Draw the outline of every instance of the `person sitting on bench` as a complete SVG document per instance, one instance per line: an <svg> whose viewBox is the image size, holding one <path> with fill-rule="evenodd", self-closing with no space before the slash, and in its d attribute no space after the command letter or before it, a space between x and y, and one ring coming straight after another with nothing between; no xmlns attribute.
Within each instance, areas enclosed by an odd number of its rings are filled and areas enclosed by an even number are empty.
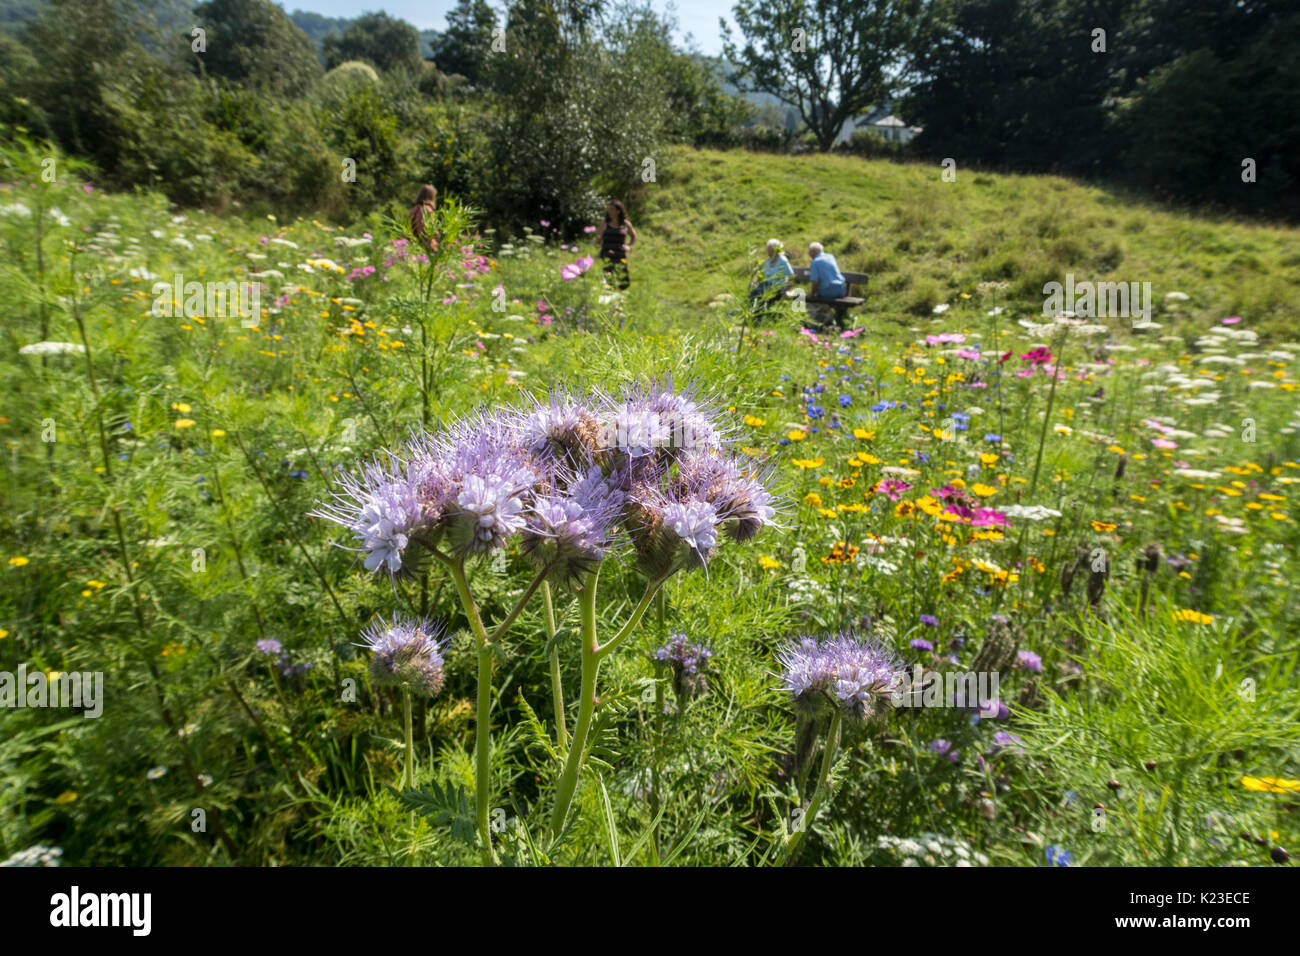
<svg viewBox="0 0 1300 956"><path fill-rule="evenodd" d="M810 298L821 299L837 299L847 295L847 282L838 268L838 264L832 255L825 252L822 244L814 241L809 247L810 264L809 269L809 277L811 284Z"/></svg>
<svg viewBox="0 0 1300 956"><path fill-rule="evenodd" d="M758 306L776 301L784 294L790 278L794 276L794 270L784 252L783 244L777 239L769 239L767 243L767 257L762 264L762 277L749 292L751 305Z"/></svg>

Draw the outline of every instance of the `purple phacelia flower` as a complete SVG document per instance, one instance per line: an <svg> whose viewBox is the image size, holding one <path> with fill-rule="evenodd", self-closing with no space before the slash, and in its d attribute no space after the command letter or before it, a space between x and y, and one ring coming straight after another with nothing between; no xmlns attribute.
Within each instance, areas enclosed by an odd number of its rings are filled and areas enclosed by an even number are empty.
<svg viewBox="0 0 1300 956"><path fill-rule="evenodd" d="M375 620L362 631L363 646L372 653L370 672L376 684L396 686L422 696L433 697L440 691L444 683L443 656L444 641L439 630L427 620L402 620L395 615L391 621Z"/></svg>
<svg viewBox="0 0 1300 956"><path fill-rule="evenodd" d="M617 539L617 522L622 514L624 495L609 485L597 467L591 467L584 477L566 482L561 491L536 500L527 518L521 544L524 553L536 563L550 571L549 575L559 584L575 582L595 568L613 548Z"/></svg>
<svg viewBox="0 0 1300 956"><path fill-rule="evenodd" d="M673 672L674 689L678 696L684 698L702 695L708 688L706 674L713 652L700 643L691 643L685 634L672 634L669 643L655 652L655 660L670 667Z"/></svg>
<svg viewBox="0 0 1300 956"><path fill-rule="evenodd" d="M668 502L663 511L663 524L700 557L703 562L708 551L716 545L720 520L716 509L711 504L702 501Z"/></svg>
<svg viewBox="0 0 1300 956"><path fill-rule="evenodd" d="M1007 750L1014 753L1020 752L1019 745L1024 742L1017 736L1006 731L997 731L993 737L993 747L989 750L990 755L997 753L1003 750Z"/></svg>
<svg viewBox="0 0 1300 956"><path fill-rule="evenodd" d="M855 716L863 718L871 715L878 703L890 699L907 678L895 656L875 641L844 632L826 638L802 637L782 651L778 658L783 669L783 684L798 703L811 702L820 696L831 700Z"/></svg>
<svg viewBox="0 0 1300 956"><path fill-rule="evenodd" d="M937 754L952 763L957 763L959 760L959 751L955 749L952 743L945 739L936 739L927 745L928 750Z"/></svg>
<svg viewBox="0 0 1300 956"><path fill-rule="evenodd" d="M1035 673L1042 673L1042 661L1039 655L1031 651L1022 650L1017 653L1017 668Z"/></svg>
<svg viewBox="0 0 1300 956"><path fill-rule="evenodd" d="M371 462L364 465L360 477L345 475L340 479L333 503L316 510L312 514L340 524L352 531L361 542L360 552L365 554L364 565L370 572L383 569L394 575L402 568L403 555L412 535L425 526L426 507L421 498L420 483L391 460L384 462Z"/></svg>

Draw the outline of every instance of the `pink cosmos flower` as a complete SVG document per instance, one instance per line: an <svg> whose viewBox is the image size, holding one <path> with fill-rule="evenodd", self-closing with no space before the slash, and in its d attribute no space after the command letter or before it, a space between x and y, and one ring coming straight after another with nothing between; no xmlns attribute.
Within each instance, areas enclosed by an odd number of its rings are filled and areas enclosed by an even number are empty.
<svg viewBox="0 0 1300 956"><path fill-rule="evenodd" d="M942 333L938 335L927 335L926 340L927 346L952 343L955 344L965 342L966 336L961 333Z"/></svg>
<svg viewBox="0 0 1300 956"><path fill-rule="evenodd" d="M1221 320L1221 324L1227 325L1231 325L1239 323L1242 321L1241 317L1237 316L1228 317Z"/></svg>
<svg viewBox="0 0 1300 956"><path fill-rule="evenodd" d="M593 264L594 260L590 255L577 260L575 263L565 265L561 269L561 278L565 281L571 281L579 277L587 272Z"/></svg>
<svg viewBox="0 0 1300 956"><path fill-rule="evenodd" d="M973 527L1008 527L1008 520L1006 514L994 509L978 508L971 522Z"/></svg>
<svg viewBox="0 0 1300 956"><path fill-rule="evenodd" d="M1151 442L1154 447L1167 450L1178 448L1178 443L1166 438L1154 438Z"/></svg>
<svg viewBox="0 0 1300 956"><path fill-rule="evenodd" d="M873 489L873 493L884 494L892 501L900 501L901 495L912 488L911 484L895 479L886 479L877 483Z"/></svg>

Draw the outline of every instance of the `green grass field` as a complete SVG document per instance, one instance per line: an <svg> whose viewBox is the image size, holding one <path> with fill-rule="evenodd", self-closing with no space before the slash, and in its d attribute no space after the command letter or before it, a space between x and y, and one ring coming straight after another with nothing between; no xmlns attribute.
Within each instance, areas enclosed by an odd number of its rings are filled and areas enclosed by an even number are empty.
<svg viewBox="0 0 1300 956"><path fill-rule="evenodd" d="M0 195L4 499L0 549L0 858L57 846L65 864L424 865L476 864L901 865L1273 865L1300 843L1300 719L1296 484L1300 483L1297 231L1194 216L1056 178L1003 176L855 159L682 151L665 156L638 200L630 293L612 296L595 268L571 280L560 271L589 252L536 231L503 244L489 231L433 268L414 261L395 224L376 217L354 228L176 212L155 196L108 196L75 180L44 184L31 156L7 154L10 184ZM486 653L452 563L426 562L396 581L364 571L347 532L310 514L362 460L485 405L517 405L558 385L610 390L667 375L712 397L742 459L771 477L783 503L775 524L746 544L721 541L707 568L674 573L655 597L633 560L606 560L591 609L558 581L542 595L518 542L466 564L466 585L487 628L509 624ZM846 630L880 641L912 675L978 673L996 677L1001 708L879 706L867 721L792 702L779 656L794 637ZM813 329L788 305L756 325L740 306L756 253L770 236L798 253L814 238L872 282L849 331ZM402 694L375 681L361 628L401 610L445 622L444 685L405 721ZM1042 314L1043 284L1075 279L1153 283L1157 326L1135 333L1128 319L1057 321ZM184 282L261 281L263 313L255 329L153 291L180 273ZM102 713L16 704L17 670L103 675ZM711 649L704 686L687 691L654 653L676 633ZM608 634L643 612L601 668L593 711L578 692L586 627ZM591 721L571 812L552 827L574 727Z"/></svg>
<svg viewBox="0 0 1300 956"><path fill-rule="evenodd" d="M644 185L644 212L636 223L647 239L637 260L654 280L654 294L682 309L702 304L728 282L746 273L748 253L775 236L805 265L807 243L821 240L845 270L869 273L872 322L930 316L934 306L948 302L982 282L1008 282L1007 300L1028 307L1042 300L1042 285L1073 272L1078 280L1151 282L1160 300L1168 290L1191 294L1189 309L1195 317L1248 315L1260 334L1289 335L1296 317L1299 256L1294 230L1190 215L1121 194L1052 177L998 175L957 169L955 182L944 182L941 167L865 160L843 155L772 156L745 152L679 151L657 165L658 182Z"/></svg>

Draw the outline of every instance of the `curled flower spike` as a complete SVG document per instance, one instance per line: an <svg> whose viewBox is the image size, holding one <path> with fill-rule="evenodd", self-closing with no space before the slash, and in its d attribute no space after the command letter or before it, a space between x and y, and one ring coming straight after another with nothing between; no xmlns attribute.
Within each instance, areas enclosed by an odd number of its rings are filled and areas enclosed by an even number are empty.
<svg viewBox="0 0 1300 956"><path fill-rule="evenodd" d="M686 634L671 634L669 643L657 650L654 655L656 661L666 664L672 669L674 689L679 697L692 697L704 694L708 689L707 672L713 652L700 643L691 643Z"/></svg>
<svg viewBox="0 0 1300 956"><path fill-rule="evenodd" d="M366 569L372 571L386 570L390 575L399 572L411 537L429 525L440 509L441 503L423 493L421 473L401 468L397 460L365 463L360 477L345 475L341 477L333 502L314 510L311 514L339 524L349 529L360 541Z"/></svg>
<svg viewBox="0 0 1300 956"><path fill-rule="evenodd" d="M517 434L520 442L529 452L548 464L558 465L564 464L573 470L582 470L591 463L592 457L603 445L604 427L600 421L598 409L589 403L576 399L566 389L554 389L545 401L534 400L532 406L518 413L510 420L509 425Z"/></svg>
<svg viewBox="0 0 1300 956"><path fill-rule="evenodd" d="M400 687L416 695L434 697L444 685L444 669L443 652L445 645L441 630L427 620L400 619L395 615L391 621L375 620L362 631L363 646L372 653L370 672L376 684Z"/></svg>
<svg viewBox="0 0 1300 956"><path fill-rule="evenodd" d="M802 637L784 649L778 657L783 669L783 684L798 703L811 703L819 696L829 699L853 716L864 719L874 713L876 705L890 698L907 677L895 655L873 640L858 637L850 632L843 632L826 638Z"/></svg>
<svg viewBox="0 0 1300 956"><path fill-rule="evenodd" d="M615 545L618 533L616 525L622 513L625 497L605 480L598 468L592 467L585 476L565 483L561 493L538 498L527 518L521 545L523 553L539 565L550 569L550 576L558 583L577 583L583 575L594 570Z"/></svg>

